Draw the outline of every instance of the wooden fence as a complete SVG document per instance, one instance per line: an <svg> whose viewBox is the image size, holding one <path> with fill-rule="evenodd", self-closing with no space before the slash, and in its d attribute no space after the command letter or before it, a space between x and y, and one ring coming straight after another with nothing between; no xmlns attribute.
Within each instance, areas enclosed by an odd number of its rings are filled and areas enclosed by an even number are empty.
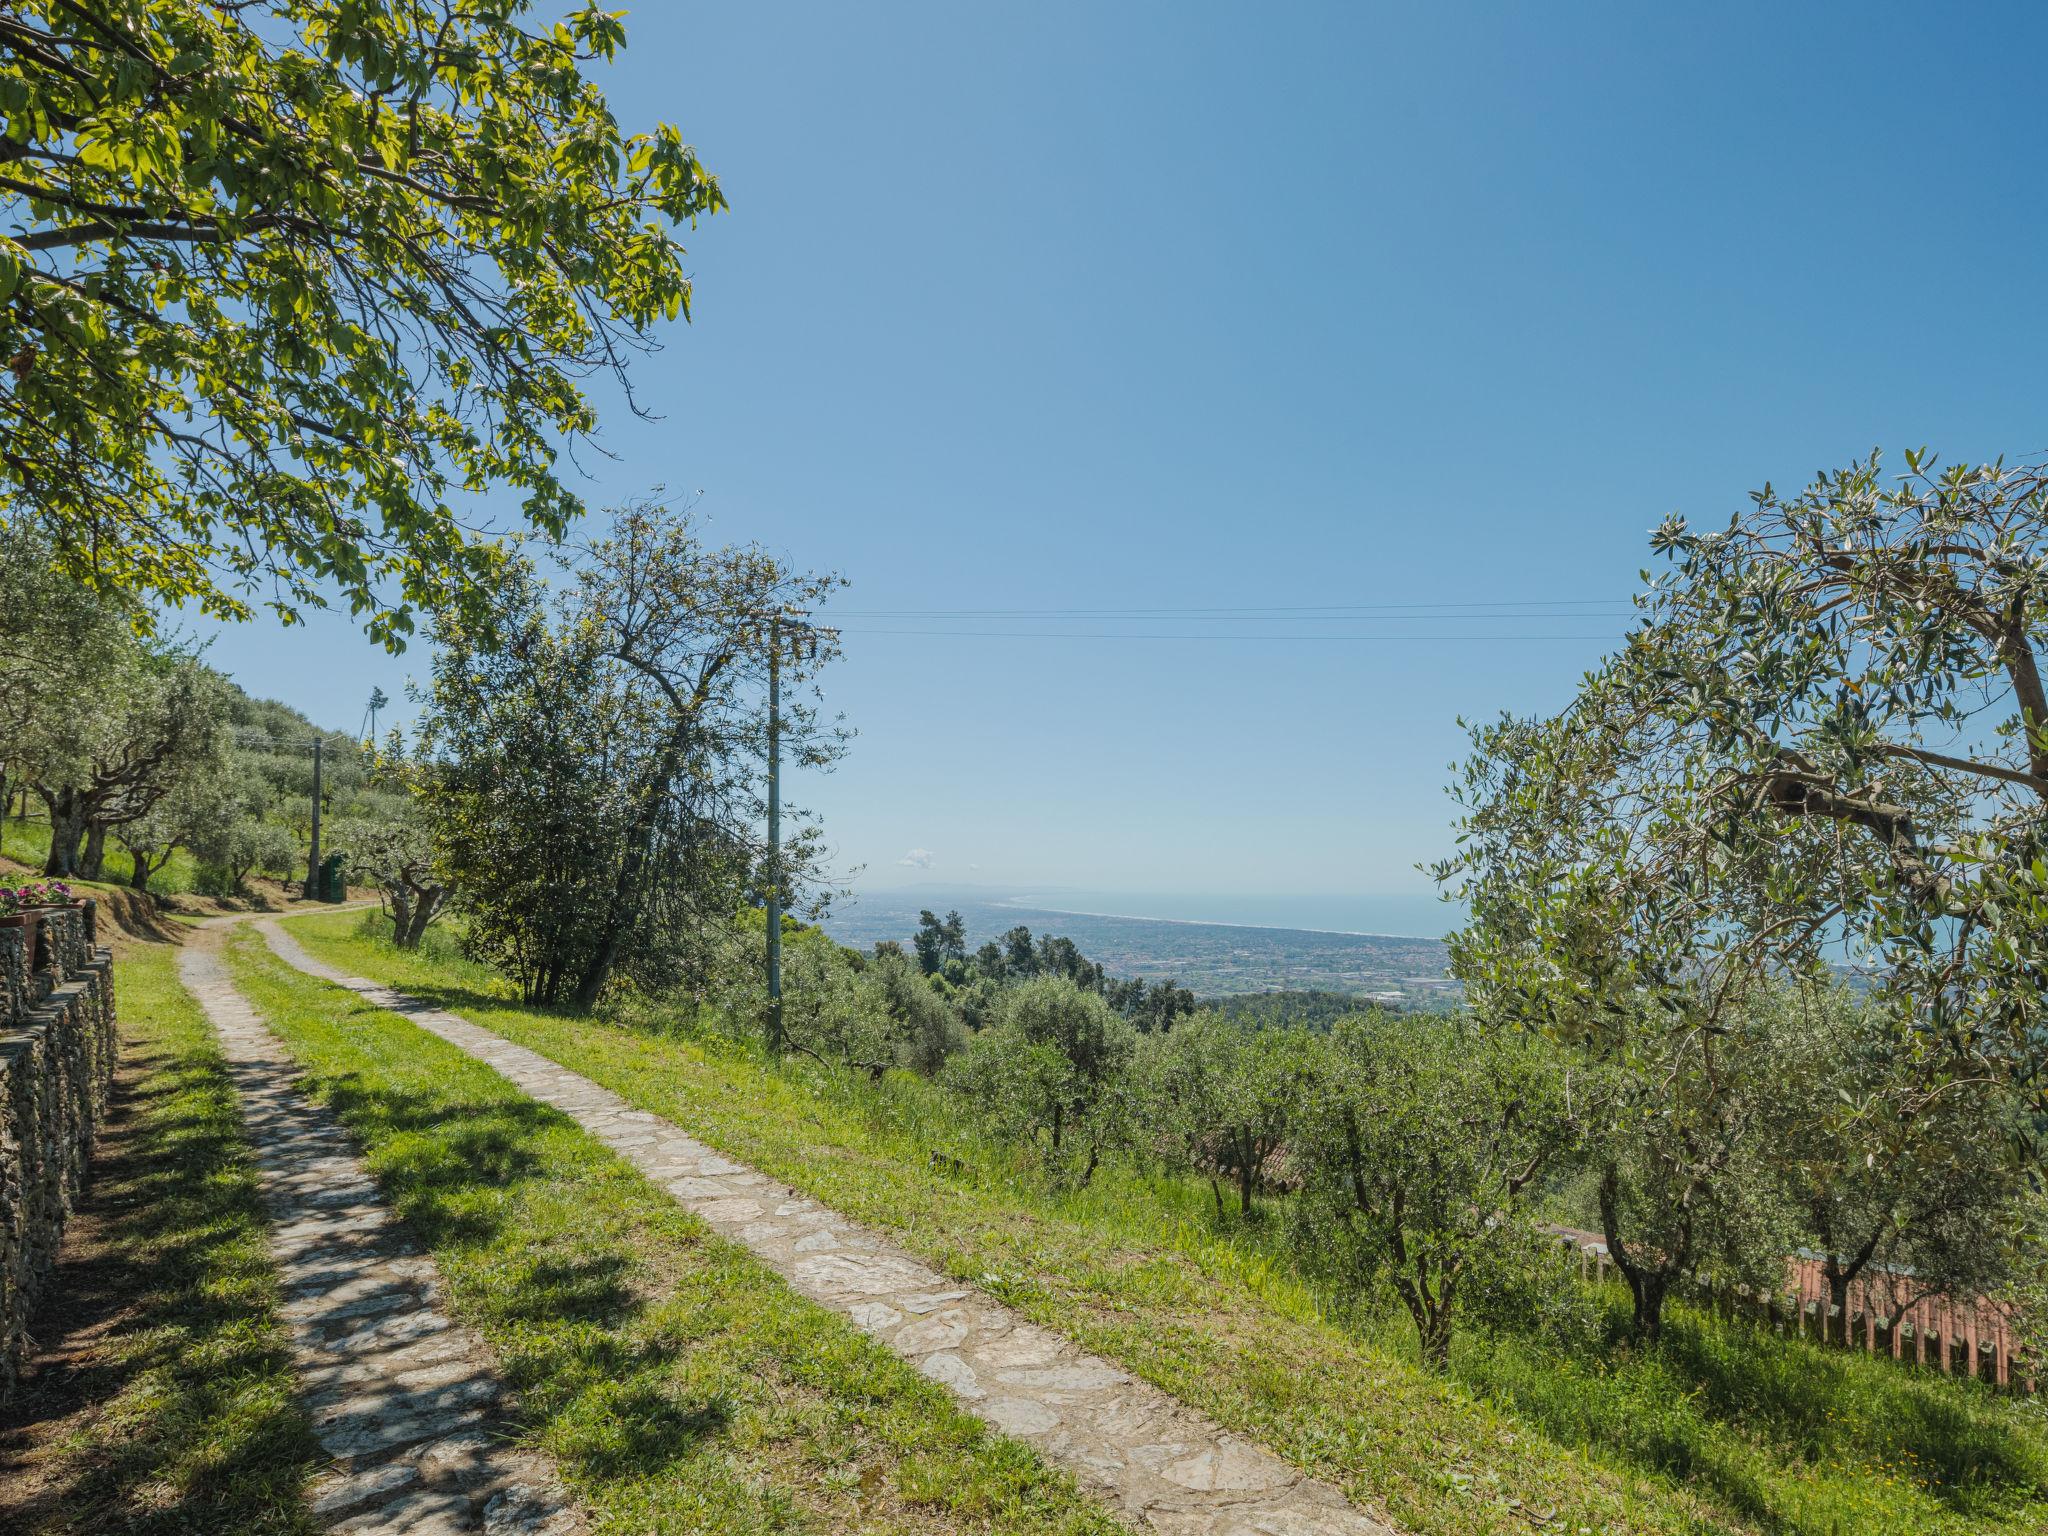
<svg viewBox="0 0 2048 1536"><path fill-rule="evenodd" d="M1909 1364L1987 1381L2007 1390L2037 1390L2032 1362L2018 1349L2012 1309L2004 1303L1985 1297L1958 1298L1926 1293L1910 1273L1872 1264L1848 1287L1846 1327L1832 1305L1822 1259L1803 1253L1787 1258L1785 1280L1776 1292L1762 1294L1693 1276L1691 1293L1724 1310L1746 1312L1769 1326L1826 1342L1841 1342ZM1557 1226L1547 1228L1577 1252L1582 1276L1590 1281L1605 1281L1613 1271L1607 1244L1601 1234Z"/></svg>

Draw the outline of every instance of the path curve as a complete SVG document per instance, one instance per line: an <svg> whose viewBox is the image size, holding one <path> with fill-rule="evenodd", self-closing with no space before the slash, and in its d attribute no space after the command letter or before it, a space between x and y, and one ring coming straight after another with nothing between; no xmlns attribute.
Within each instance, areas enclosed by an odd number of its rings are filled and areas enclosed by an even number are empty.
<svg viewBox="0 0 2048 1536"><path fill-rule="evenodd" d="M1111 1363L1028 1321L988 1295L943 1275L872 1231L708 1148L669 1122L529 1049L406 994L313 959L273 918L258 928L284 962L411 1020L492 1067L522 1091L574 1118L721 1234L747 1246L804 1295L843 1314L953 1393L964 1410L1031 1445L1132 1518L1167 1536L1397 1536L1392 1528L1352 1507L1341 1494Z"/></svg>
<svg viewBox="0 0 2048 1536"><path fill-rule="evenodd" d="M294 1086L299 1068L256 1010L238 993L218 952L225 928L248 917L239 913L195 928L178 957L180 979L210 1020L227 1060L259 1174L303 1402L333 1466L310 1490L313 1517L337 1536L459 1536L579 1536L585 1528L546 1457L508 1442L507 1395L481 1338L450 1320L440 1301L435 1266L408 1241L337 1119Z"/></svg>

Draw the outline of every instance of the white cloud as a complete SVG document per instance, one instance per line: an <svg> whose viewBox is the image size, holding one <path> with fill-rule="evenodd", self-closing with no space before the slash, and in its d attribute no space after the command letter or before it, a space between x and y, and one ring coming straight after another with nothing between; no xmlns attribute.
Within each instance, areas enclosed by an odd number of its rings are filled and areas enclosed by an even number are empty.
<svg viewBox="0 0 2048 1536"><path fill-rule="evenodd" d="M897 860L898 865L920 869L931 869L935 857L929 850L921 848L912 848Z"/></svg>

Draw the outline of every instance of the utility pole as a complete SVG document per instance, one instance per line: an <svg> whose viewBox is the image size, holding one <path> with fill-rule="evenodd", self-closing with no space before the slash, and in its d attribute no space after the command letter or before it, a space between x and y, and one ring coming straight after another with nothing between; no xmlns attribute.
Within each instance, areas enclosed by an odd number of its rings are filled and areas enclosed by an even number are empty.
<svg viewBox="0 0 2048 1536"><path fill-rule="evenodd" d="M781 639L781 616L771 616L769 631L768 812L767 975L769 1008L766 1040L771 1057L779 1056L784 1045L781 976L781 948L782 876L779 835L780 807L779 764L780 729L779 710L779 682Z"/></svg>
<svg viewBox="0 0 2048 1536"><path fill-rule="evenodd" d="M780 666L786 628L794 645L807 647L805 654L815 661L821 636L836 641L837 630L812 626L804 615L779 610L767 615L768 660L769 676L767 738L768 774L767 942L766 949L768 1001L767 1046L772 1054L780 1055L785 1043L781 975L782 935L781 926L784 878L780 841Z"/></svg>
<svg viewBox="0 0 2048 1536"><path fill-rule="evenodd" d="M312 819L309 870L303 894L306 900L318 900L319 892L321 803L322 795L322 738L316 735L313 741Z"/></svg>

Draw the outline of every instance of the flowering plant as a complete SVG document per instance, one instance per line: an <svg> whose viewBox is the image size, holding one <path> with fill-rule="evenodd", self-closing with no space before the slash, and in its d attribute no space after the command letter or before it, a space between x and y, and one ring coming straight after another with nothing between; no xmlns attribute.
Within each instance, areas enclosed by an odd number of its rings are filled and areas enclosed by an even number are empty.
<svg viewBox="0 0 2048 1536"><path fill-rule="evenodd" d="M33 907L68 904L72 899L72 894L68 885L60 880L30 882L9 893L15 900L13 911Z"/></svg>
<svg viewBox="0 0 2048 1536"><path fill-rule="evenodd" d="M17 914L23 907L22 892L12 888L0 887L0 916Z"/></svg>

